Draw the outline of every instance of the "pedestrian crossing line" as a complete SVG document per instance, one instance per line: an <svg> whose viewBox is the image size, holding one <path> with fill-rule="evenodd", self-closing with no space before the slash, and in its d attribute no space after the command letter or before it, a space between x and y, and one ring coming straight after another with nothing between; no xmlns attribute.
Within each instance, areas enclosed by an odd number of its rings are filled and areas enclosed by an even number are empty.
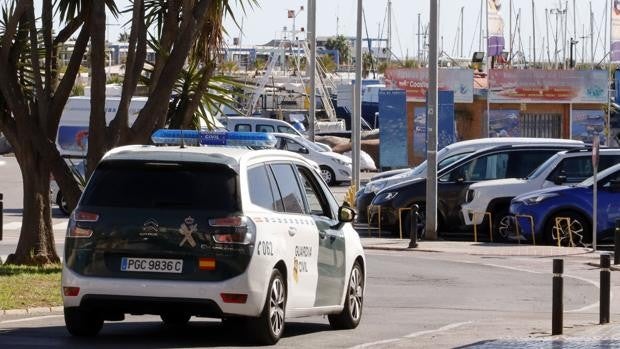
<svg viewBox="0 0 620 349"><path fill-rule="evenodd" d="M68 222L66 221L64 222L58 223L53 225L53 229L56 230L66 230L68 225Z"/></svg>
<svg viewBox="0 0 620 349"><path fill-rule="evenodd" d="M4 230L16 230L21 228L22 222L9 222L11 223L4 224L3 227Z"/></svg>
<svg viewBox="0 0 620 349"><path fill-rule="evenodd" d="M20 221L14 221L16 222L11 222L7 223L2 226L3 231L7 231L20 230L22 226L22 222ZM63 221L52 225L53 230L66 230L68 225L68 221Z"/></svg>

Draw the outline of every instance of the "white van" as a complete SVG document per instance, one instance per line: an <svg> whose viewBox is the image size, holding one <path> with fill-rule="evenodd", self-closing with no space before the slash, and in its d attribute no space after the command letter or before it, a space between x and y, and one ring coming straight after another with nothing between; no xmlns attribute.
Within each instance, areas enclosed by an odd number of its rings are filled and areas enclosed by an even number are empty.
<svg viewBox="0 0 620 349"><path fill-rule="evenodd" d="M86 96L76 96L69 98L63 110L57 133L56 142L57 149L63 157L85 157L87 152L89 123L90 119L91 103L90 97ZM149 98L146 97L133 97L130 102L128 116L129 125L133 125L140 111L144 106ZM105 104L105 113L106 125L109 125L116 115L121 97L106 97ZM214 117L215 127L224 128ZM201 119L201 126L205 126Z"/></svg>
<svg viewBox="0 0 620 349"><path fill-rule="evenodd" d="M304 136L289 123L281 120L268 118L256 117L223 117L218 120L230 131L253 132L282 133L286 133L300 136Z"/></svg>

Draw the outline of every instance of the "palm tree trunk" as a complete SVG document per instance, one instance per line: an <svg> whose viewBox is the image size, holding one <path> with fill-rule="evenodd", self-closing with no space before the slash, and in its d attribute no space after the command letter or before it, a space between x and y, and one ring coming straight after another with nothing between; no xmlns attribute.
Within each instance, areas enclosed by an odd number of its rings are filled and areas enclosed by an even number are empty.
<svg viewBox="0 0 620 349"><path fill-rule="evenodd" d="M60 261L56 251L51 220L49 189L49 175L50 171L49 162L42 158L36 150L30 139L20 139L20 150L14 154L22 169L23 189L23 219L18 244L14 254L9 255L6 262L12 264L42 265L49 263L59 263ZM33 132L30 136L36 136ZM27 173L24 169L28 169Z"/></svg>
<svg viewBox="0 0 620 349"><path fill-rule="evenodd" d="M106 22L105 5L105 1L94 1L91 5L91 10L89 18L87 22L91 36L91 71L92 75L91 88L91 111L89 127L89 144L87 156L87 171L86 176L89 178L98 162L107 150L106 137L105 103L106 97L105 47L105 28Z"/></svg>

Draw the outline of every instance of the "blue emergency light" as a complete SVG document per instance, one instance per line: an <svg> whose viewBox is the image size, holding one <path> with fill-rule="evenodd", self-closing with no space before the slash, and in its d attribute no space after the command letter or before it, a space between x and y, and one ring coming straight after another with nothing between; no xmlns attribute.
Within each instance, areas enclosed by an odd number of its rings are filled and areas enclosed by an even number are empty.
<svg viewBox="0 0 620 349"><path fill-rule="evenodd" d="M154 132L151 138L154 144L180 145L183 144L189 145L228 146L257 147L274 147L277 141L273 135L267 133L257 132L240 132L218 131L202 131L190 130L168 129L161 129Z"/></svg>

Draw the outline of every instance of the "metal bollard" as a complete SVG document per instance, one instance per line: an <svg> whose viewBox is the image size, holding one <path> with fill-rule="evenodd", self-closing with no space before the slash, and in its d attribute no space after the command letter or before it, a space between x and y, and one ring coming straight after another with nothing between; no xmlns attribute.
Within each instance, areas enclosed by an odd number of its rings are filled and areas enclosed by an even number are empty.
<svg viewBox="0 0 620 349"><path fill-rule="evenodd" d="M563 276L562 278L563 270L563 259L553 259L553 266L552 307L552 335L561 335L563 332Z"/></svg>
<svg viewBox="0 0 620 349"><path fill-rule="evenodd" d="M600 257L600 268L601 266L600 275L600 324L605 324L609 323L610 319L610 254L602 254Z"/></svg>
<svg viewBox="0 0 620 349"><path fill-rule="evenodd" d="M410 240L408 248L415 248L418 246L417 239L417 226L418 214L419 206L416 204L414 204L411 209L410 230Z"/></svg>
<svg viewBox="0 0 620 349"><path fill-rule="evenodd" d="M0 241L2 241L3 237L3 193L0 193Z"/></svg>
<svg viewBox="0 0 620 349"><path fill-rule="evenodd" d="M617 219L616 221L614 239L615 237L614 252L614 265L616 265L620 264L620 219Z"/></svg>

